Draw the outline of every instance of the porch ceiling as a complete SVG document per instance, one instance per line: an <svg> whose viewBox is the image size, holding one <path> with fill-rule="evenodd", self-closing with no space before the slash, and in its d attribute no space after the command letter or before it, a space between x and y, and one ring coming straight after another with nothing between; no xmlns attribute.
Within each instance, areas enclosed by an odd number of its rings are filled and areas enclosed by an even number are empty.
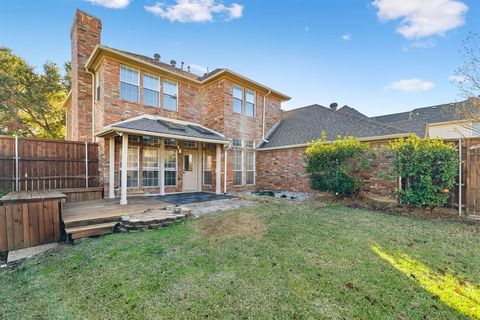
<svg viewBox="0 0 480 320"><path fill-rule="evenodd" d="M213 130L199 124L191 122L161 117L149 116L142 116L139 117L112 124L96 134L97 137L103 137L108 138L116 136L122 133L159 137L179 139L222 144L228 144L229 142L223 135Z"/></svg>

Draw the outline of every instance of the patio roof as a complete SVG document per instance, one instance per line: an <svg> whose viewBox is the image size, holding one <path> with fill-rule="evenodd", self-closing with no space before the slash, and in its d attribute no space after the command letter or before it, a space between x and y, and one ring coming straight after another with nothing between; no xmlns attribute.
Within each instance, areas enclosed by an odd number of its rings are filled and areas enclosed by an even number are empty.
<svg viewBox="0 0 480 320"><path fill-rule="evenodd" d="M110 125L106 127L101 131L96 133L95 136L108 138L117 136L121 133L159 137L179 139L222 144L228 144L229 142L222 134L217 132L202 125L192 122L156 116L143 115L142 116L119 122Z"/></svg>

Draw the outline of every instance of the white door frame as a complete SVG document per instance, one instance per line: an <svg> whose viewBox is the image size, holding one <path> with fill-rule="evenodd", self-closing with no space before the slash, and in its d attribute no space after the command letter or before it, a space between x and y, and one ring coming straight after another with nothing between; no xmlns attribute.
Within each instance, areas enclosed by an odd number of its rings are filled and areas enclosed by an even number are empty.
<svg viewBox="0 0 480 320"><path fill-rule="evenodd" d="M182 155L183 159L183 165L182 188L182 192L192 192L199 191L198 186L198 179L200 178L198 172L198 166L200 162L199 159L199 154L198 150L194 149L184 149ZM191 170L186 173L185 168L185 156L188 155L192 155L192 166ZM194 181L189 181L188 185L186 183L186 174L189 175L194 176L190 179L194 179ZM186 188L186 186L192 186L194 187L192 188Z"/></svg>

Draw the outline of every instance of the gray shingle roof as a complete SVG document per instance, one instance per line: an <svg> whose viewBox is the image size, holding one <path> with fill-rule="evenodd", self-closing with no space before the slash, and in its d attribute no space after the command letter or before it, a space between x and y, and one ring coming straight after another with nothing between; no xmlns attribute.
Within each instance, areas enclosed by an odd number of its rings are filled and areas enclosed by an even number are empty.
<svg viewBox="0 0 480 320"><path fill-rule="evenodd" d="M408 131L409 133L413 133L417 135L417 136L421 138L425 138L426 136L427 126L427 122L424 120L419 119L421 120L411 120L401 121L391 122L387 125L391 126L404 130Z"/></svg>
<svg viewBox="0 0 480 320"><path fill-rule="evenodd" d="M365 119L365 118L369 119L369 117L355 109L346 105L342 107L336 112L340 112L354 116L356 116Z"/></svg>
<svg viewBox="0 0 480 320"><path fill-rule="evenodd" d="M389 123L402 121L419 120L423 120L428 123L435 123L444 122L467 119L472 117L472 112L476 112L474 104L478 105L478 99L474 98L455 103L451 103L414 109L411 111L372 117L376 121L384 123Z"/></svg>
<svg viewBox="0 0 480 320"><path fill-rule="evenodd" d="M180 136L184 136L187 138L196 138L210 140L215 140L228 141L222 136L214 132L205 129L202 126L194 124L180 124L161 119L162 120L156 120L148 118L140 118L111 125L112 128L119 128L137 130L159 134L167 134Z"/></svg>
<svg viewBox="0 0 480 320"><path fill-rule="evenodd" d="M322 137L322 132L326 132L328 140L335 140L339 135L344 136L355 136L361 138L365 138L379 136L407 134L406 131L374 121L369 118L363 118L340 112L318 105L309 106L288 111L282 113L282 119L274 130L267 137L268 143L263 143L260 148L278 147L304 144Z"/></svg>

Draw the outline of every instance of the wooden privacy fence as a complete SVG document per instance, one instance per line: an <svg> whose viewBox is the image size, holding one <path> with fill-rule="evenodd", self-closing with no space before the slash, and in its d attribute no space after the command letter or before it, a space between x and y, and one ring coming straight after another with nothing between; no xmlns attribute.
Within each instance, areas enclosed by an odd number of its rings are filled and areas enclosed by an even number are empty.
<svg viewBox="0 0 480 320"><path fill-rule="evenodd" d="M456 146L459 151L459 159L460 160L459 172L449 200L449 204L458 208L460 204L462 212L471 215L480 215L480 138L463 138L459 140L452 140L448 141Z"/></svg>
<svg viewBox="0 0 480 320"><path fill-rule="evenodd" d="M10 191L78 188L99 187L99 173L98 144L92 143L30 138L21 138L6 136L0 136L0 192Z"/></svg>
<svg viewBox="0 0 480 320"><path fill-rule="evenodd" d="M65 195L59 192L51 191L30 191L26 192L11 192L0 200L4 203L0 207L0 252L15 250L48 243L60 241L61 237L61 203L64 201Z"/></svg>

